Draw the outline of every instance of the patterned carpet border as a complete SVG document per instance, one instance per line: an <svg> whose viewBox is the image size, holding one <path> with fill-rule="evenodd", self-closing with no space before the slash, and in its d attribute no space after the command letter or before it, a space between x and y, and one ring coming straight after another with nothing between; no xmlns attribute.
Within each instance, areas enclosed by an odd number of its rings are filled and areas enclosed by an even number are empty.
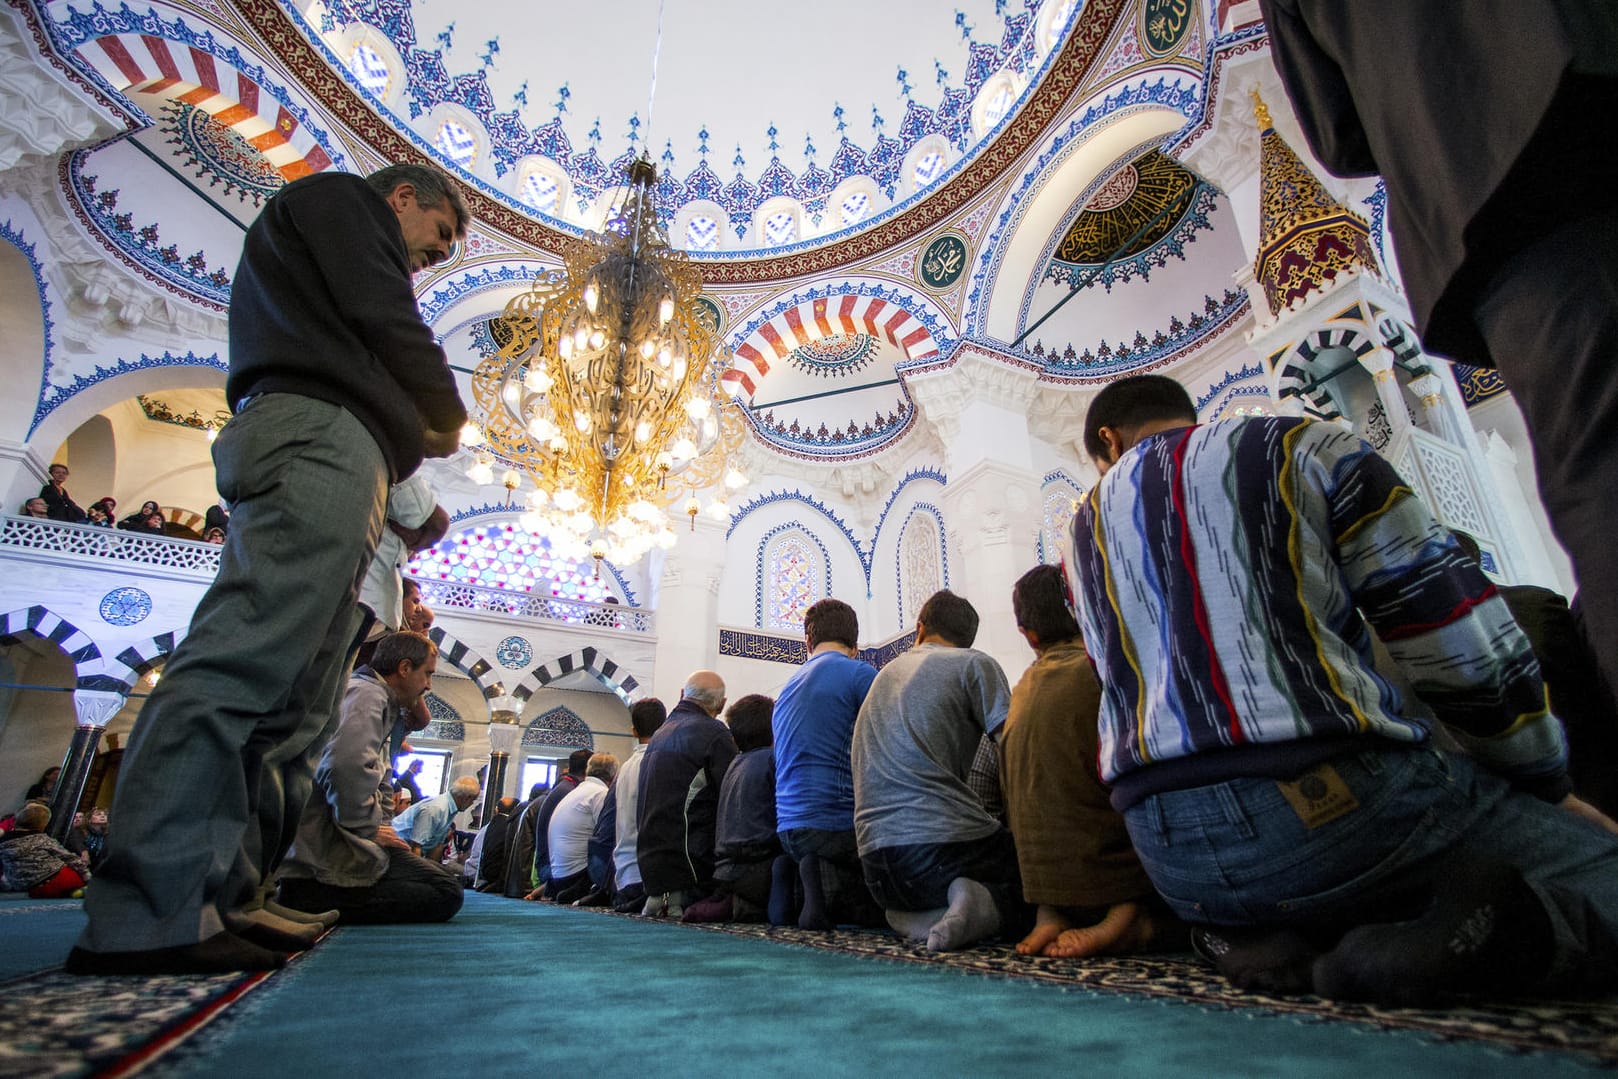
<svg viewBox="0 0 1618 1079"><path fill-rule="evenodd" d="M1346 1023L1388 1031L1415 1032L1444 1042L1473 1041L1522 1052L1547 1051L1578 1054L1606 1066L1618 1065L1618 998L1480 1001L1441 1010L1394 1008L1328 1001L1317 997L1274 997L1236 990L1208 965L1189 954L1063 959L1021 956L1008 946L982 945L962 952L936 953L881 930L812 931L745 923L680 924L680 928L703 930L855 956L953 970L964 974L1038 982L1063 988L1127 994L1177 1001L1224 1011L1251 1011L1309 1022ZM599 908L583 908L617 917L640 918Z"/></svg>
<svg viewBox="0 0 1618 1079"><path fill-rule="evenodd" d="M313 949L293 957L284 971L202 976L106 976L89 978L70 975L57 968L29 974L0 983L0 997L28 1001L30 1007L0 1010L0 1079L66 1079L93 1076L97 1079L122 1079L136 1074L181 1045L275 975L288 971L312 953Z"/></svg>

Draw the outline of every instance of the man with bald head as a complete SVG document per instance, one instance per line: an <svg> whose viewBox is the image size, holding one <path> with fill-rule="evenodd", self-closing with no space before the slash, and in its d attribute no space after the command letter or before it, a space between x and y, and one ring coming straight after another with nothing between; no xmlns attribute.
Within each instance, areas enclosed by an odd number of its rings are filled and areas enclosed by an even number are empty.
<svg viewBox="0 0 1618 1079"><path fill-rule="evenodd" d="M681 699L646 746L639 776L637 857L647 898L643 913L650 916L679 918L686 903L711 893L713 884L718 792L725 773L738 752L729 730L718 718L726 702L726 686L714 671L700 670L688 677Z"/></svg>

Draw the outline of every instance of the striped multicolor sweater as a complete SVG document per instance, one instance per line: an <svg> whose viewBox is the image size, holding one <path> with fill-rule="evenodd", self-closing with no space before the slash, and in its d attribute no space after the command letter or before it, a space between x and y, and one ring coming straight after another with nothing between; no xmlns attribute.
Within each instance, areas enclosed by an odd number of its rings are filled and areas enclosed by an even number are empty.
<svg viewBox="0 0 1618 1079"><path fill-rule="evenodd" d="M1372 666L1371 625L1422 700L1467 749L1497 772L1540 789L1565 784L1565 748L1560 725L1549 711L1536 660L1501 597L1386 461L1366 443L1333 425L1266 416L1176 429L1146 438L1118 461L1081 506L1073 522L1074 560L1085 640L1103 685L1099 758L1102 779L1149 790L1199 785L1242 773L1242 762L1313 747L1317 757L1350 747L1364 735L1414 744L1429 738L1428 724Z"/></svg>

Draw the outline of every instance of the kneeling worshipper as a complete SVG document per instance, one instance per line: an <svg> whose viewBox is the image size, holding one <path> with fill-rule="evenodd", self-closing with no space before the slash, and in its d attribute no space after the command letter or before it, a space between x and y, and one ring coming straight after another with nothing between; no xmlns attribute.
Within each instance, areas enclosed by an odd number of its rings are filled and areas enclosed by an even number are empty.
<svg viewBox="0 0 1618 1079"><path fill-rule="evenodd" d="M315 775L315 794L307 806L281 876L280 903L307 913L336 909L346 925L448 921L462 906L463 890L458 875L415 854L390 824L393 791L385 744L399 707L411 708L429 688L437 661L437 648L422 633L405 632L386 635L378 642L369 669L354 673L347 685L338 729L321 756Z"/></svg>

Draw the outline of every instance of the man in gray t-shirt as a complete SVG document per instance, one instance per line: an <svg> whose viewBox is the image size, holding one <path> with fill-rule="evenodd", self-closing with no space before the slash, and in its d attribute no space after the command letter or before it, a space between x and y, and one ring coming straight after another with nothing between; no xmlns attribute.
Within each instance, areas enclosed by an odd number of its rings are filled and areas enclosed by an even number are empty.
<svg viewBox="0 0 1618 1079"><path fill-rule="evenodd" d="M886 665L873 682L855 724L852 748L856 837L867 884L895 930L935 951L962 948L994 933L1018 933L1028 921L1011 834L989 813L968 785L968 773L984 734L996 735L1006 719L1010 690L1003 671L993 658L972 648L979 617L969 602L946 590L931 596L919 613L915 646Z"/></svg>

